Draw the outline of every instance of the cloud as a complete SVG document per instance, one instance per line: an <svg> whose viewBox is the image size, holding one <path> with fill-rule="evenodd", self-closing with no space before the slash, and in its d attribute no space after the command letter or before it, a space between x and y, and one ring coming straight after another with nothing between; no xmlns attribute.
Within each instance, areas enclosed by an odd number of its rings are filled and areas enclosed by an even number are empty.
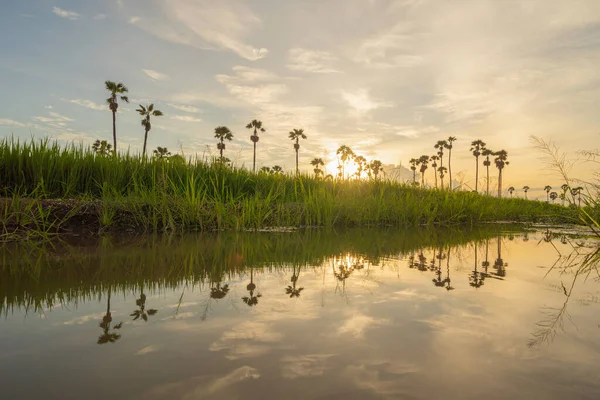
<svg viewBox="0 0 600 400"><path fill-rule="evenodd" d="M94 20L104 20L108 17L107 14L98 14L93 17Z"/></svg>
<svg viewBox="0 0 600 400"><path fill-rule="evenodd" d="M287 66L290 70L317 73L332 73L339 72L330 65L336 60L338 60L327 52L311 50L300 48L294 48L289 50L289 62Z"/></svg>
<svg viewBox="0 0 600 400"><path fill-rule="evenodd" d="M142 73L143 71L150 79L155 80L165 80L169 79L169 76L163 73L154 70L148 69L142 69Z"/></svg>
<svg viewBox="0 0 600 400"><path fill-rule="evenodd" d="M130 23L164 40L203 49L214 50L226 50L231 51L248 60L257 60L265 57L269 53L266 48L252 46L244 42L246 38L252 32L262 27L262 22L243 1L183 0L178 0L167 3L159 2L154 3L161 9L154 11L154 15L131 18Z"/></svg>
<svg viewBox="0 0 600 400"><path fill-rule="evenodd" d="M0 118L0 125L4 125L20 127L24 127L28 126L28 125L15 120L10 119Z"/></svg>
<svg viewBox="0 0 600 400"><path fill-rule="evenodd" d="M378 108L383 107L389 107L393 106L390 103L377 101L372 99L367 89L361 89L353 92L342 91L342 99L354 110L359 113L365 113Z"/></svg>
<svg viewBox="0 0 600 400"><path fill-rule="evenodd" d="M175 109L186 112L193 113L197 113L201 111L199 108L193 106L185 105L181 105L169 103L168 106Z"/></svg>
<svg viewBox="0 0 600 400"><path fill-rule="evenodd" d="M80 16L81 15L73 11L65 10L62 9L57 7L53 7L52 12L60 17L72 20L77 20Z"/></svg>
<svg viewBox="0 0 600 400"><path fill-rule="evenodd" d="M360 315L355 315L345 321L343 325L339 328L337 332L339 336L351 336L356 339L360 339L364 337L365 332L368 328L372 328L378 325L382 325L390 323L389 321L384 319L378 320L373 318L366 315L358 314Z"/></svg>
<svg viewBox="0 0 600 400"><path fill-rule="evenodd" d="M91 109L96 110L104 110L108 109L108 108L93 102L94 101L79 99L74 99L70 100L64 99L60 99L66 102L74 104Z"/></svg>
<svg viewBox="0 0 600 400"><path fill-rule="evenodd" d="M177 120L185 122L202 122L202 119L190 116L174 115L173 115L169 117L170 119Z"/></svg>
<svg viewBox="0 0 600 400"><path fill-rule="evenodd" d="M254 104L262 104L275 102L278 97L288 91L287 85L276 82L279 78L272 73L266 70L238 66L233 68L235 75L230 75L220 74L216 76L217 81L223 84L231 94L244 101Z"/></svg>

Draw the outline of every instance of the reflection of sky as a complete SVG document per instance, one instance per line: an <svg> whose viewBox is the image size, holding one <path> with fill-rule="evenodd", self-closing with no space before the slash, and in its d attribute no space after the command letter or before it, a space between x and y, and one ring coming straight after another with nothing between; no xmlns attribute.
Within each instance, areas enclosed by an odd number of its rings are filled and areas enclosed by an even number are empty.
<svg viewBox="0 0 600 400"><path fill-rule="evenodd" d="M578 282L568 308L571 318L552 343L530 348L526 345L537 322L545 317L540 311L541 306L560 307L565 300L560 282L567 286L573 276L554 273L541 280L557 257L553 247L532 234L529 241L502 239L502 257L507 264L505 280L488 278L478 290L468 285L474 262L474 244L452 249L449 258L442 260L442 279L450 273L452 292L434 286L435 271L408 269L408 257L354 270L343 283L332 274L333 258L322 265L301 269L295 286L304 288L299 298L291 298L285 292L294 271L290 268L254 272L255 293L261 293L257 306L249 307L240 299L248 294L249 274L229 281L231 289L222 300L209 300L208 289L147 290L146 309L159 309L147 322L131 320L139 293L112 293L111 302L113 324L124 321L117 343L96 345L107 298L91 299L46 311L43 315L13 313L0 323L0 383L9 398L34 398L44 394L51 398L262 398L442 398L597 398L600 394L597 367L600 362L599 322L597 314L598 281ZM497 239L489 240L490 273L497 255ZM486 246L485 241L477 245L478 271L482 270ZM437 250L423 249L428 260ZM561 251L568 251L568 245L556 244Z"/></svg>

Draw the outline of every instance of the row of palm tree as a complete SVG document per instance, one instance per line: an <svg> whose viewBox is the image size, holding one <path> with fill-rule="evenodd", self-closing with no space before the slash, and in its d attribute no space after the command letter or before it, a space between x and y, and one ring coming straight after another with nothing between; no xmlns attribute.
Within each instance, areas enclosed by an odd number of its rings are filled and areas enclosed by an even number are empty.
<svg viewBox="0 0 600 400"><path fill-rule="evenodd" d="M574 202L577 197L579 207L581 204L581 194L584 188L580 186L573 188L569 187L566 183L561 186L562 192L560 195L557 191L552 191L553 188L549 185L546 185L543 190L546 192L547 199L545 200L549 203L552 201L553 204L559 197L563 202L563 206L566 199L566 195L569 191L573 197ZM530 189L526 184L522 189L525 195L526 200L528 198L527 194ZM513 193L517 190L512 186L507 189L512 198L513 197Z"/></svg>

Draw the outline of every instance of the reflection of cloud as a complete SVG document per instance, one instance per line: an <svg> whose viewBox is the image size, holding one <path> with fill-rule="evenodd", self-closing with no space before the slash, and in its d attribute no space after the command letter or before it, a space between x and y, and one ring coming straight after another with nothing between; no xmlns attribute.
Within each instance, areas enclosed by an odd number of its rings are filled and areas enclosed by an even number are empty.
<svg viewBox="0 0 600 400"><path fill-rule="evenodd" d="M366 329L375 327L379 325L384 325L389 323L389 320L385 319L380 319L378 320L366 315L358 314L360 315L354 315L350 318L346 320L342 326L338 330L338 335L343 336L349 335L357 339L363 339Z"/></svg>
<svg viewBox="0 0 600 400"><path fill-rule="evenodd" d="M398 363L382 362L380 363L374 363L348 366L343 373L347 376L347 382L353 382L358 388L371 391L375 393L379 396L398 398L404 398L407 394L404 390L404 382L412 378L415 373L420 372L417 366L409 364L403 365Z"/></svg>
<svg viewBox="0 0 600 400"><path fill-rule="evenodd" d="M334 355L331 354L316 354L312 355L287 356L282 359L282 374L285 379L293 379L301 377L311 377L324 375L325 371L330 368L325 365L328 359Z"/></svg>
<svg viewBox="0 0 600 400"><path fill-rule="evenodd" d="M157 348L154 346L147 346L134 353L134 355L144 355L153 352L157 351Z"/></svg>
<svg viewBox="0 0 600 400"><path fill-rule="evenodd" d="M282 334L271 331L271 326L263 322L251 321L247 321L222 334L222 336L210 346L209 351L227 351L226 357L231 360L258 356L267 353L270 349L270 343L280 342L283 338Z"/></svg>
<svg viewBox="0 0 600 400"><path fill-rule="evenodd" d="M104 313L94 313L96 314L92 314L74 318L70 320L63 322L63 325L81 325L91 321L95 321L101 319L106 314ZM113 312L113 316L114 318L114 314Z"/></svg>

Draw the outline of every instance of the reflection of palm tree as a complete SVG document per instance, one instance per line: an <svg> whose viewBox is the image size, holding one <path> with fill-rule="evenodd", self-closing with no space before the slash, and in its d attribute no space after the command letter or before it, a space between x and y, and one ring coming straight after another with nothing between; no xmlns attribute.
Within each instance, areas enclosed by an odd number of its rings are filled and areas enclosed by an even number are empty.
<svg viewBox="0 0 600 400"><path fill-rule="evenodd" d="M256 288L256 286L253 281L253 267L251 267L251 282L247 285L247 289L249 292L249 296L245 296L241 298L244 302L244 303L251 307L257 305L258 303L258 298L262 297L261 293L257 293L255 297L254 292Z"/></svg>
<svg viewBox="0 0 600 400"><path fill-rule="evenodd" d="M442 249L440 248L437 255L435 257L438 261L438 265L436 269L436 278L432 279L432 281L436 287L444 287L446 283L446 281L442 279L441 274L442 276L441 264L442 260L446 258L446 256L442 253Z"/></svg>
<svg viewBox="0 0 600 400"><path fill-rule="evenodd" d="M297 288L296 289L296 284L299 277L299 270L297 274L296 271L296 266L294 266L293 273L293 274L291 278L292 285L288 285L286 289L286 294L290 294L290 298L296 297L300 297L301 292L305 289L303 287Z"/></svg>
<svg viewBox="0 0 600 400"><path fill-rule="evenodd" d="M112 314L111 316L110 306L111 292L109 287L107 302L107 308L106 313L103 318L99 325L103 330L103 334L98 337L97 344L114 343L122 336L114 331L121 329L123 323L121 322L113 327L112 328L113 331L111 333Z"/></svg>
<svg viewBox="0 0 600 400"><path fill-rule="evenodd" d="M447 273L446 277L444 281L446 284L446 290L449 291L454 290L454 287L451 286L450 269L450 258L451 250L449 246L447 256Z"/></svg>
<svg viewBox="0 0 600 400"><path fill-rule="evenodd" d="M141 289L141 294L139 299L136 299L136 305L139 307L129 316L132 316L134 321L140 319L140 318L146 322L148 321L148 316L152 316L157 313L157 309L150 309L146 310L145 306L146 300L146 296L143 292L143 283Z"/></svg>
<svg viewBox="0 0 600 400"><path fill-rule="evenodd" d="M210 297L213 299L218 299L216 300L222 299L227 295L230 289L228 285L228 284L221 286L220 282L218 282L215 286L211 287Z"/></svg>
<svg viewBox="0 0 600 400"><path fill-rule="evenodd" d="M497 249L498 255L496 261L495 259L494 267L497 271L495 274L499 277L504 277L506 276L506 272L505 268L507 265L502 258L501 247L502 241L501 243L501 238L502 237L498 236L497 241Z"/></svg>
<svg viewBox="0 0 600 400"><path fill-rule="evenodd" d="M489 261L489 239L486 239L486 243L485 260L481 263L482 267L484 267L484 272L482 273L483 278L485 278L489 276L488 273L488 268L490 264Z"/></svg>
<svg viewBox="0 0 600 400"><path fill-rule="evenodd" d="M478 253L477 242L475 242L474 247L474 268L472 272L469 277L469 280L470 286L477 288L481 287L484 283L485 277L482 273L478 272L478 258L477 260Z"/></svg>

